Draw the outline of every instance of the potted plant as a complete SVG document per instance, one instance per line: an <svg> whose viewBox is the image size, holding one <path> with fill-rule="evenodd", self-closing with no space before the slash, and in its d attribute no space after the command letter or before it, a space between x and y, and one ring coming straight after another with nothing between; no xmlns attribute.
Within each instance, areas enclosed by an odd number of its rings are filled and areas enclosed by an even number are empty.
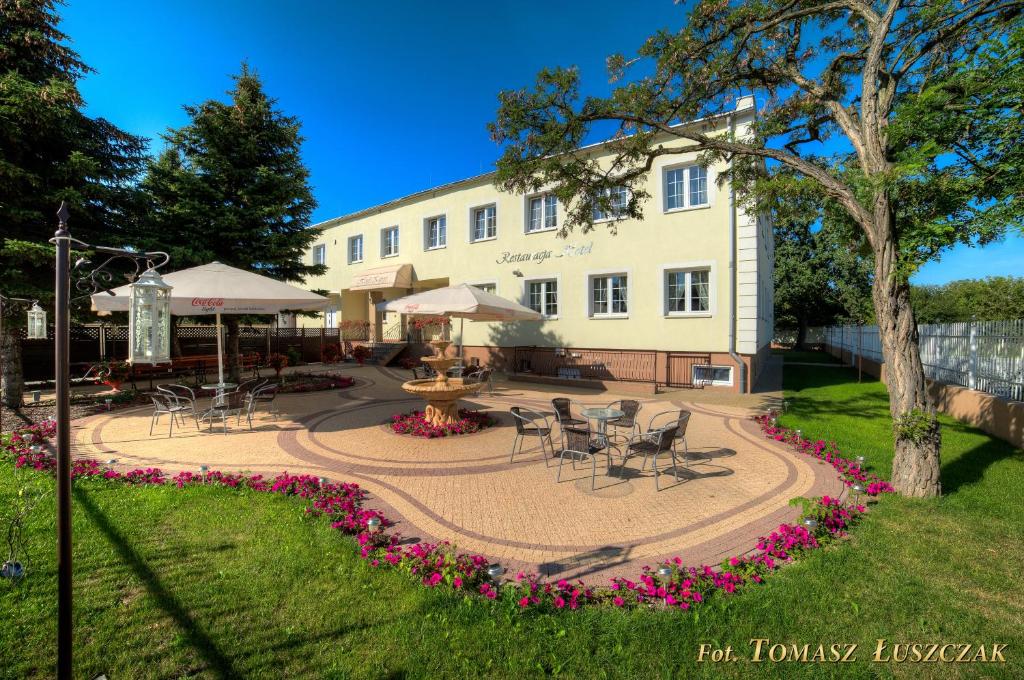
<svg viewBox="0 0 1024 680"><path fill-rule="evenodd" d="M357 361L360 366L364 365L366 360L371 356L371 352L369 348L364 345L359 345L353 348L352 353L353 358Z"/></svg>
<svg viewBox="0 0 1024 680"><path fill-rule="evenodd" d="M267 361L267 365L275 371L276 377L280 382L282 369L289 365L289 360L287 356L279 353L273 353L268 356Z"/></svg>
<svg viewBox="0 0 1024 680"><path fill-rule="evenodd" d="M341 353L341 347L336 343L329 343L324 346L322 352L322 361L325 363L334 363L339 360Z"/></svg>
<svg viewBox="0 0 1024 680"><path fill-rule="evenodd" d="M130 375L130 365L124 361L108 361L97 364L97 375L101 383L107 385L114 391L119 391L122 384Z"/></svg>

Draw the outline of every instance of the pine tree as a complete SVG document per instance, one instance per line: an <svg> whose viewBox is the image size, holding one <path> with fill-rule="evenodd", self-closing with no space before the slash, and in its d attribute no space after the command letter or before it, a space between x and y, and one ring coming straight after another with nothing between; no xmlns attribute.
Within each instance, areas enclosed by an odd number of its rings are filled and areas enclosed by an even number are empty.
<svg viewBox="0 0 1024 680"><path fill-rule="evenodd" d="M169 251L173 268L179 269L216 261L282 280L301 282L308 276L324 272L324 266L306 263L304 255L320 233L309 225L316 204L309 183L309 172L302 162L300 124L296 117L285 115L275 107L276 101L265 94L259 76L244 64L226 103L214 100L184 107L192 122L165 135L166 149L151 163L143 185L152 213L141 227L141 246ZM231 378L238 379L238 317L227 316L227 364Z"/></svg>
<svg viewBox="0 0 1024 680"><path fill-rule="evenodd" d="M87 117L82 111L83 101L76 84L91 70L67 44L67 36L57 28L59 21L53 0L0 0L0 243L0 291L8 296L39 299L44 303L52 298L52 249L47 242L56 228L55 212L63 199L72 211L72 234L83 241L117 245L126 242L139 207L134 183L143 167L145 140L122 131L104 119ZM5 337L0 339L5 403L13 408L21 404L23 392L20 350L13 326L23 322L22 315L11 313L5 320Z"/></svg>

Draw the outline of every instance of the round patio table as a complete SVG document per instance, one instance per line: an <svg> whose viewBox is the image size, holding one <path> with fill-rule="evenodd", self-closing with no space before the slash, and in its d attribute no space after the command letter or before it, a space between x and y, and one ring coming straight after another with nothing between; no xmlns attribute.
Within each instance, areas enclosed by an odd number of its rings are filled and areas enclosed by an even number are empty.
<svg viewBox="0 0 1024 680"><path fill-rule="evenodd" d="M609 446L607 434L607 422L622 417L626 414L621 410L613 408L584 408L579 412L585 417L598 422L597 440L605 447Z"/></svg>
<svg viewBox="0 0 1024 680"><path fill-rule="evenodd" d="M201 385L201 389L205 391L214 391L215 393L212 403L213 406L218 406L222 404L225 391L238 387L237 384L225 382L226 383L208 384Z"/></svg>

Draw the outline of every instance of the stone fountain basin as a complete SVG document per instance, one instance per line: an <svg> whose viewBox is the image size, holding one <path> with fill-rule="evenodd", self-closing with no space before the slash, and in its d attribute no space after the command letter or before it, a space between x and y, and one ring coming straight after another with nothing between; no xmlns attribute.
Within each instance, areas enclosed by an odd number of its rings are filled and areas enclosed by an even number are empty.
<svg viewBox="0 0 1024 680"><path fill-rule="evenodd" d="M444 381L428 378L403 382L402 389L409 393L426 398L430 401L441 401L456 400L462 397L477 393L483 387L483 383L475 383L465 384L461 378L451 378Z"/></svg>

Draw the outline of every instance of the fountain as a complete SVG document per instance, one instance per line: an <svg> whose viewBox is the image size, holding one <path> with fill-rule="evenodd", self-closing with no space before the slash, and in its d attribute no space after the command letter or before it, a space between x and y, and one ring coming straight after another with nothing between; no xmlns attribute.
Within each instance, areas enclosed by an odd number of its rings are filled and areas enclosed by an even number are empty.
<svg viewBox="0 0 1024 680"><path fill-rule="evenodd" d="M464 383L462 378L447 378L446 371L458 362L458 358L445 358L445 351L451 345L450 341L435 338L430 343L437 353L435 356L425 357L421 360L436 371L438 377L431 379L422 379L405 382L401 387L407 392L424 398L427 403L425 414L426 421L435 426L458 422L458 399L477 392L483 387L482 383Z"/></svg>

